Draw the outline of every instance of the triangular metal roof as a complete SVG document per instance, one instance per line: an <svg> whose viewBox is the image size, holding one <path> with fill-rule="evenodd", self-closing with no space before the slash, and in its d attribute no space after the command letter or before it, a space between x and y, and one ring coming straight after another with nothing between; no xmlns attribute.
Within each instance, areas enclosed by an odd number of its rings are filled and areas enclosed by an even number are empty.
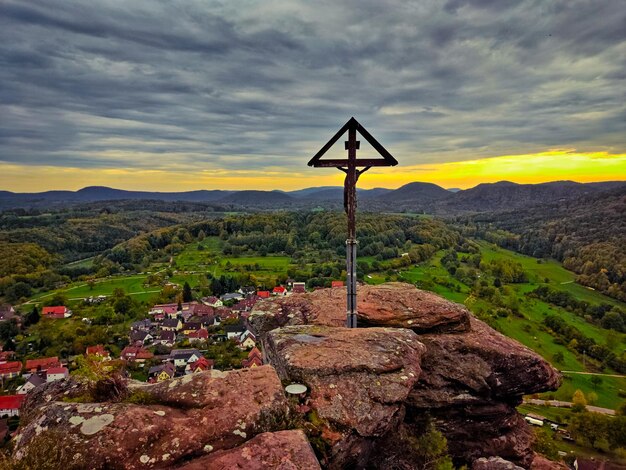
<svg viewBox="0 0 626 470"><path fill-rule="evenodd" d="M350 160L346 159L336 159L322 160L321 157L349 130L356 130L383 158L365 159L356 159L357 166L394 166L398 164L397 160L353 117L348 121L339 130L317 153L308 163L308 166L319 167L341 167L348 166Z"/></svg>

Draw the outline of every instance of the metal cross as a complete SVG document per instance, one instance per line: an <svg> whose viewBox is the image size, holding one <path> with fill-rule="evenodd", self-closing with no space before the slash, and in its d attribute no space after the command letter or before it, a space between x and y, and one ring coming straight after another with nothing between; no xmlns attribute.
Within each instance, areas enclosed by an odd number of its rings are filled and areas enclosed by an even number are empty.
<svg viewBox="0 0 626 470"><path fill-rule="evenodd" d="M357 279L356 272L357 252L356 227L356 209L357 205L356 184L362 174L374 166L394 166L398 164L397 160L377 141L369 133L353 116L322 148L308 163L309 166L318 167L335 167L346 173L344 185L344 209L348 218L348 236L346 243L347 251L346 255L347 275L347 315L346 326L350 328L357 328L357 298L356 285ZM348 130L348 139L345 143L345 148L348 152L348 158L323 160L321 158L339 139ZM356 152L360 147L360 143L356 137L358 131L383 158L356 159ZM359 170L358 166L364 168Z"/></svg>

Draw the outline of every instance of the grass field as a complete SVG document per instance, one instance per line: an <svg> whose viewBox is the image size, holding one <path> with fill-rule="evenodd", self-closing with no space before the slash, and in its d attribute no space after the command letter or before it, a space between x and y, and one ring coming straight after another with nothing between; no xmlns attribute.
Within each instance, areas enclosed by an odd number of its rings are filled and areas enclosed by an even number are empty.
<svg viewBox="0 0 626 470"><path fill-rule="evenodd" d="M93 287L84 281L76 283L64 288L49 292L38 294L31 299L31 302L35 303L43 301L56 293L62 293L67 296L69 300L80 300L92 296L107 295L111 295L116 288L122 288L126 293L135 295L140 294L145 294L147 290L155 290L155 288L150 288L146 289L143 284L148 275L134 275L130 276L118 276L95 281Z"/></svg>
<svg viewBox="0 0 626 470"><path fill-rule="evenodd" d="M65 265L66 267L79 268L87 268L92 266L94 261L95 257L92 257L84 259L75 261L68 263Z"/></svg>
<svg viewBox="0 0 626 470"><path fill-rule="evenodd" d="M217 237L207 237L200 242L196 242L188 244L183 252L176 256L176 267L183 270L188 269L193 270L197 270L203 267L206 268L215 264L215 260L216 256L221 255L221 249L223 242ZM199 250L198 246L202 246L203 249Z"/></svg>
<svg viewBox="0 0 626 470"><path fill-rule="evenodd" d="M184 271L207 273L217 276L241 269L251 272L258 280L263 281L285 274L291 262L291 258L286 256L229 256L222 253L221 249L223 242L217 237L207 237L201 242L192 243L186 246L184 251L175 257L175 265L179 272ZM182 278L176 275L171 282L177 282ZM195 285L190 281L190 285ZM201 245L202 249L197 248Z"/></svg>
<svg viewBox="0 0 626 470"><path fill-rule="evenodd" d="M619 301L606 296L596 291L575 283L575 273L567 270L558 262L554 260L541 260L542 262L538 263L536 258L520 254L500 248L492 244L485 242L479 242L481 253L483 260L487 261L498 258L519 262L529 275L529 281L536 283L543 283L546 278L550 280L549 285L553 288L570 293L578 299L593 303L600 303L602 302L614 305L624 304Z"/></svg>

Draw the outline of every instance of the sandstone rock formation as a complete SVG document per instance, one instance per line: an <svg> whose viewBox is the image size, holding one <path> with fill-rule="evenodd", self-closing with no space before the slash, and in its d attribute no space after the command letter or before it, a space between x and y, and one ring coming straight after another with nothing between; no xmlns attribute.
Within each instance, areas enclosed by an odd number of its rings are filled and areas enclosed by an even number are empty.
<svg viewBox="0 0 626 470"><path fill-rule="evenodd" d="M262 342L267 366L237 371L200 373L154 385L132 385L134 400L103 403L79 403L85 388L71 380L50 384L33 392L26 401L14 457L35 469L42 458L50 459L47 443L54 442L56 468L71 469L217 468L310 469L322 468L388 468L389 461L410 465L404 445L433 426L447 437L449 451L455 462L479 469L524 467L549 468L550 462L535 457L530 448L534 436L515 408L523 395L558 388L560 374L533 351L500 334L472 316L465 308L407 284L394 283L359 287L359 329L343 328L345 289L330 289L260 302L248 320ZM304 383L308 388L306 396L286 398L282 387L288 382Z"/></svg>
<svg viewBox="0 0 626 470"><path fill-rule="evenodd" d="M323 429L333 446L331 454L332 466L336 468L366 464L371 447L371 440L393 431L404 418L404 403L420 374L421 357L425 350L415 333L409 330L385 328L353 329L311 325L285 327L271 331L266 338L266 355L283 379L305 384L310 390L309 404L318 419L323 422Z"/></svg>
<svg viewBox="0 0 626 470"><path fill-rule="evenodd" d="M29 412L16 440L16 459L28 462L37 469L37 453L43 439L54 439L57 446L72 450L58 468L125 469L169 468L181 462L216 451L237 447L256 434L272 430L273 425L282 421L288 410L281 383L271 365L229 372L210 371L139 388L134 391L146 405L127 403L74 403L61 400L64 395L62 384L56 386L48 393L44 390L36 396L31 397L26 405ZM72 382L64 382L67 388L72 390Z"/></svg>
<svg viewBox="0 0 626 470"><path fill-rule="evenodd" d="M469 463L480 457L499 456L528 467L533 459L531 448L533 434L515 408L521 401L521 395L559 388L560 374L537 354L513 340L497 332L471 315L465 308L408 284L391 283L378 286L360 286L358 290L358 314L360 331L379 330L368 326L390 326L408 328L414 332L414 341L420 343L420 353L405 356L419 361L417 377L411 377L411 389L402 406L403 424L419 432L431 420L447 438L450 451L457 461ZM354 347L329 346L323 360L316 362L313 344L297 340L299 334L313 336L304 332L319 331L320 344L335 336L346 334L342 326L345 315L343 304L345 289L329 289L259 303L250 316L250 324L264 340L268 360L276 366L281 378L304 382L311 387L311 401L314 409L318 409L321 403L316 397L328 394L329 383L320 378L327 377L332 350L336 351L334 360L339 364L346 362L345 355L359 357L351 367L366 371L380 349L371 347L383 343L382 339L361 341L355 338L366 333L353 333ZM361 447L361 454L376 447L375 436L361 431L356 420L334 423L348 426L352 447ZM339 439L333 457L336 463L350 458L344 440ZM365 383L374 378L363 376L355 380L353 370L349 367L345 369L354 383ZM387 335L390 339L399 331L408 331L387 328ZM306 372L293 364L308 363ZM386 344L382 349L392 351L392 345ZM359 397L371 393L366 387ZM288 325L310 325L297 327Z"/></svg>
<svg viewBox="0 0 626 470"><path fill-rule="evenodd" d="M470 314L464 306L449 301L429 292L419 290L409 284L396 282L376 286L364 285L358 287L357 307L359 327L373 326L407 328L419 333L436 333L461 332L469 329ZM249 318L251 324L257 333L263 335L270 330L287 325L311 324L341 327L345 325L345 308L346 288L335 288L315 291L311 293L294 295L287 297L262 301L256 304Z"/></svg>
<svg viewBox="0 0 626 470"><path fill-rule="evenodd" d="M221 451L196 459L190 463L179 467L180 470L235 469L256 470L278 469L283 470L316 470L321 468L303 431L299 430L288 430L271 433L263 433L253 438L242 445L233 449Z"/></svg>

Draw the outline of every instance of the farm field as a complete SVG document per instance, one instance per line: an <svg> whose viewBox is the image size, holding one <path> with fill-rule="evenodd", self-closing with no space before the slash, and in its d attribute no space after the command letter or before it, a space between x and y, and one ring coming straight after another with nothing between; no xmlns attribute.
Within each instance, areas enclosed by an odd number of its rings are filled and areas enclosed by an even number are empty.
<svg viewBox="0 0 626 470"><path fill-rule="evenodd" d="M119 276L96 280L91 287L86 281L78 282L63 288L48 292L39 294L30 299L29 303L40 303L57 293L64 294L72 302L80 301L91 296L95 297L101 295L110 296L115 289L121 288L127 293L136 296L136 300L146 300L161 290L155 287L147 288L143 285L147 277L144 273L139 275Z"/></svg>

